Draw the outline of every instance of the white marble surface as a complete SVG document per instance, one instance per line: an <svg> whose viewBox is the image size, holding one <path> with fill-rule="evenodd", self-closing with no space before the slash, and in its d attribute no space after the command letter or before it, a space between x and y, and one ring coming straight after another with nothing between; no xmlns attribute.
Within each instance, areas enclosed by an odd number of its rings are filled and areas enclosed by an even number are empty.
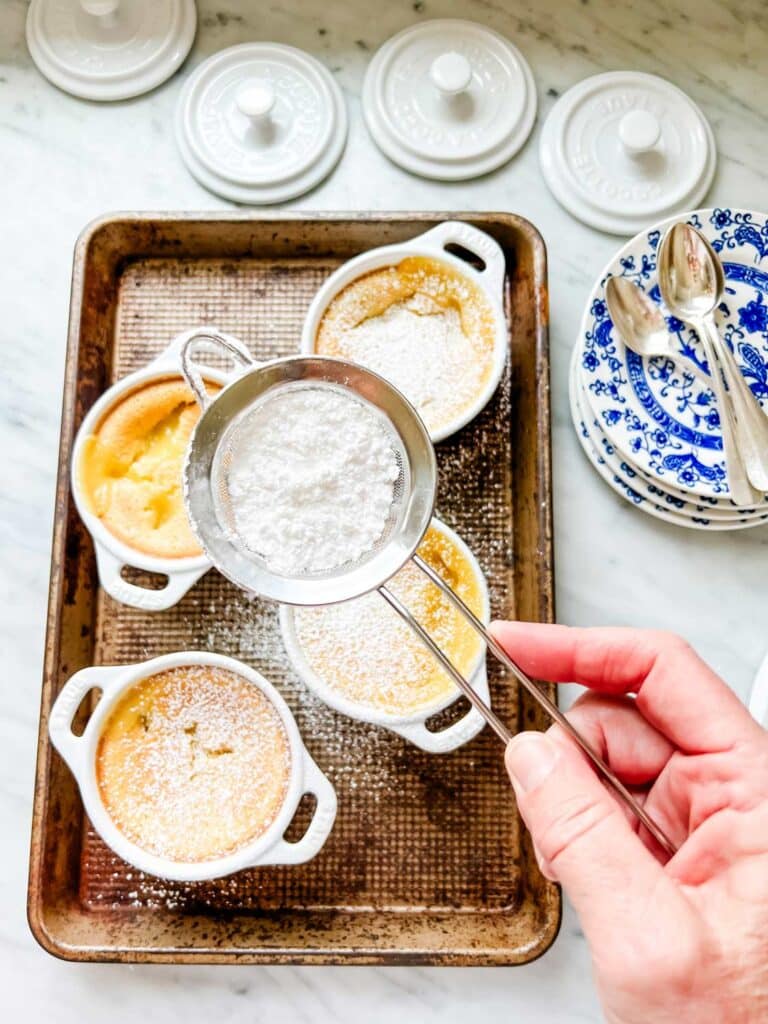
<svg viewBox="0 0 768 1024"><path fill-rule="evenodd" d="M0 2L0 226L5 256L0 263L3 353L0 446L5 464L0 531L4 604L0 633L4 663L0 725L0 991L8 1019L71 1021L198 1020L295 1022L464 1021L471 1012L483 1022L519 1020L549 1024L600 1020L583 939L570 912L555 947L535 965L509 970L217 968L130 968L62 964L38 950L28 931L24 911L29 827L71 255L75 236L89 219L114 209L213 209L226 207L189 178L174 147L171 126L174 106L186 71L219 47L263 37L306 47L333 68L350 104L351 132L346 155L330 180L293 206L308 209L498 209L524 214L539 227L549 247L552 332L555 500L558 617L565 623L633 623L682 631L744 697L766 643L765 581L768 529L708 536L653 522L614 496L587 465L572 433L566 401L566 365L588 288L619 242L576 223L557 206L540 179L536 145L542 116L526 149L504 169L479 181L448 186L417 180L393 167L372 146L360 117L359 86L370 52L399 28L427 16L463 16L484 22L512 37L532 63L544 116L559 92L592 72L630 67L666 75L696 98L713 124L720 152L719 168L709 199L716 205L767 207L768 122L764 107L768 12L763 0L429 0L393 0L373 6L360 0L201 0L197 43L183 71L158 91L132 102L99 106L64 96L37 75L24 44L24 0Z"/></svg>

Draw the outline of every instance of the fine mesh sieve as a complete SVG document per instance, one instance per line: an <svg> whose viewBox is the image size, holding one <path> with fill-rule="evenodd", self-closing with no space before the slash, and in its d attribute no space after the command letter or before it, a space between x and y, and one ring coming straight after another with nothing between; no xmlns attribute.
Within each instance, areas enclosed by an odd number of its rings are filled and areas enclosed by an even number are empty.
<svg viewBox="0 0 768 1024"><path fill-rule="evenodd" d="M258 558L264 566L264 556L242 544L238 536L236 518L230 497L228 478L243 428L248 426L252 416L276 399L297 392L333 392L349 398L351 388L334 383L338 373L338 366L324 360L315 365L307 364L302 369L306 375L303 379L274 385L261 394L236 417L223 433L213 459L211 485L217 517L234 544L249 558ZM395 431L389 418L382 413L375 404L355 394L352 400L364 406L386 436L397 466L397 477L393 484L392 502L381 533L370 549L358 556L332 568L302 571L291 578L305 584L308 579L323 581L347 574L375 557L377 553L392 542L403 527L406 498L412 491L410 463L399 434Z"/></svg>
<svg viewBox="0 0 768 1024"><path fill-rule="evenodd" d="M211 331L202 331L187 340L181 355L183 372L203 410L192 437L184 467L184 495L191 524L201 544L215 566L234 583L252 593L287 604L322 605L350 599L374 589L394 575L415 552L431 521L436 487L436 463L433 447L422 421L402 395L378 375L342 360L319 356L295 356L257 364L237 339ZM358 559L327 571L289 575L274 571L259 554L247 548L237 536L227 488L227 471L233 443L243 418L278 392L303 388L332 389L368 406L387 429L399 468L391 511L382 535L372 549ZM203 341L224 350L247 370L212 399L206 391L192 352Z"/></svg>
<svg viewBox="0 0 768 1024"><path fill-rule="evenodd" d="M294 605L320 605L349 600L376 589L424 643L458 687L506 746L513 736L491 708L487 706L418 621L385 584L410 560L441 590L485 642L488 649L578 745L602 775L621 802L629 808L668 855L676 852L675 846L565 716L537 685L516 665L483 624L445 582L416 552L433 515L437 476L434 447L417 412L397 389L373 372L343 360L318 356L287 357L258 365L238 340L212 330L203 329L188 338L181 351L182 371L203 411L191 437L184 468L184 498L192 528L213 565L235 584L255 595ZM285 575L271 570L264 558L246 547L237 537L225 482L233 444L241 419L254 409L255 405L288 388L330 388L370 407L385 423L400 470L387 526L373 548L358 559L322 572ZM247 371L214 396L209 396L193 357L195 347L203 342L223 350Z"/></svg>

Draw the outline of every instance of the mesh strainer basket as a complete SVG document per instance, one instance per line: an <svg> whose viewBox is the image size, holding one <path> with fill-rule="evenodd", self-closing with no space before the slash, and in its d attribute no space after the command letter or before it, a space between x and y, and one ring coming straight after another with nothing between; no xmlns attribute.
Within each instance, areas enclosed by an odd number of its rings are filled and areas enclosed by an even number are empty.
<svg viewBox="0 0 768 1024"><path fill-rule="evenodd" d="M237 585L254 594L287 604L320 605L344 601L372 590L395 574L415 552L432 518L435 495L436 465L434 450L425 427L405 398L382 378L362 368L334 358L317 356L297 356L256 364L238 340L215 332L202 332L187 342L182 354L182 370L203 410L189 445L184 471L184 494L190 521L202 546L220 572ZM330 389L346 393L369 406L387 430L399 468L391 511L384 530L374 547L356 560L327 571L289 575L271 570L262 556L246 547L237 536L226 480L234 443L244 417L279 391L290 389ZM193 347L203 341L218 345L249 370L212 399L207 393L192 357Z"/></svg>
<svg viewBox="0 0 768 1024"><path fill-rule="evenodd" d="M351 599L376 589L426 645L461 691L505 744L513 738L505 725L475 691L413 615L385 585L410 559L446 596L481 637L489 649L583 750L618 797L638 818L665 851L673 854L676 848L561 711L513 661L478 618L432 568L416 552L433 516L437 474L435 452L427 431L415 409L396 388L375 373L340 359L317 356L293 356L257 364L239 340L205 328L188 338L181 352L182 371L203 410L188 447L184 470L184 496L191 525L213 565L231 581L251 594L292 605L323 605ZM327 571L289 575L276 572L261 555L247 548L237 536L227 489L227 471L231 461L233 443L243 418L261 402L269 400L280 389L332 389L366 405L384 422L399 468L389 519L377 543L360 557ZM216 346L242 365L246 372L213 397L208 395L193 354L200 343Z"/></svg>

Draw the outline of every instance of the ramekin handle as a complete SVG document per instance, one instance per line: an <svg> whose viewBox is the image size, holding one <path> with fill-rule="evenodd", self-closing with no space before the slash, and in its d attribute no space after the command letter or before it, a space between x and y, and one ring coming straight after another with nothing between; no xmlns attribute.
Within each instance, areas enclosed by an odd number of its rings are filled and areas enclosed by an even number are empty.
<svg viewBox="0 0 768 1024"><path fill-rule="evenodd" d="M484 719L475 708L470 708L465 715L446 729L435 732L428 730L423 721L401 725L387 726L393 731L428 753L445 753L455 750L475 737L485 725ZM485 666L482 666L472 681L473 689L482 697L486 704L490 706L490 696Z"/></svg>
<svg viewBox="0 0 768 1024"><path fill-rule="evenodd" d="M483 269L472 268L476 274L483 278L492 294L502 301L506 266L504 253L500 245L487 233L469 224L459 221L445 221L406 243L406 246L418 248L428 245L433 245L443 249L452 244L458 245L467 250L483 261L485 265Z"/></svg>
<svg viewBox="0 0 768 1024"><path fill-rule="evenodd" d="M262 853L252 866L264 864L300 864L309 861L320 851L332 829L335 820L337 808L337 797L332 785L305 749L303 755L304 786L302 792L314 795L316 799L316 807L311 821L302 838L296 842L289 842L282 838Z"/></svg>
<svg viewBox="0 0 768 1024"><path fill-rule="evenodd" d="M238 339L233 336L225 334L212 327L202 327L187 333L180 345L179 356L182 374L193 392L198 403L203 410L209 405L210 399L204 384L200 368L193 359L194 346L203 340L225 351L246 370L250 370L258 365L245 345Z"/></svg>
<svg viewBox="0 0 768 1024"><path fill-rule="evenodd" d="M172 607L179 601L210 567L207 564L200 568L168 574L166 585L160 589L148 589L129 582L122 577L121 572L123 568L131 565L116 556L99 542L94 541L99 579L102 588L114 599L126 605L146 611L163 611ZM143 568L140 564L134 568Z"/></svg>
<svg viewBox="0 0 768 1024"><path fill-rule="evenodd" d="M85 668L75 673L65 684L55 701L48 720L48 730L51 741L77 778L86 749L85 741L90 727L90 721L81 736L76 736L72 730L72 723L83 698L90 690L98 688L106 693L110 687L110 682L125 671L125 666L94 666Z"/></svg>

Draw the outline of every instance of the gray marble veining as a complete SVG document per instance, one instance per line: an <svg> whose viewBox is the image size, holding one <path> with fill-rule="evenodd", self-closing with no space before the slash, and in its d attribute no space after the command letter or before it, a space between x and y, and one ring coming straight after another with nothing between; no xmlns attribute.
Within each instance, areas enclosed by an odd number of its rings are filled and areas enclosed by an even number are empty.
<svg viewBox="0 0 768 1024"><path fill-rule="evenodd" d="M696 99L712 122L721 157L709 200L713 205L767 206L768 121L764 105L768 9L762 0L398 0L371 7L360 0L274 0L201 0L198 39L181 74L147 96L125 103L98 105L64 96L38 75L25 49L23 0L5 0L0 6L0 219L5 254L0 266L4 362L0 382L0 433L6 478L0 499L0 555L4 601L0 630L4 660L0 730L0 988L9 1019L110 1022L200 1020L293 1022L412 1021L534 1021L544 1024L600 1020L585 945L570 911L554 949L533 965L511 970L130 968L62 964L40 952L27 930L24 913L26 867L71 256L74 239L87 220L114 209L220 209L228 205L200 188L183 168L172 139L172 115L184 76L209 53L240 41L265 38L305 47L329 65L346 94L352 120L347 152L330 180L291 206L301 209L500 209L524 214L538 226L548 244L552 318L555 504L558 617L566 623L628 623L680 631L745 696L768 639L764 608L768 529L706 536L650 520L614 496L587 465L572 434L566 391L568 359L589 287L619 242L580 225L560 209L542 182L536 153L540 125L558 94L585 76L602 70L634 68L667 76ZM419 180L392 166L371 144L360 115L360 81L371 54L390 34L420 18L455 15L481 21L513 38L532 64L540 98L539 121L529 144L509 165L478 181L447 185Z"/></svg>

